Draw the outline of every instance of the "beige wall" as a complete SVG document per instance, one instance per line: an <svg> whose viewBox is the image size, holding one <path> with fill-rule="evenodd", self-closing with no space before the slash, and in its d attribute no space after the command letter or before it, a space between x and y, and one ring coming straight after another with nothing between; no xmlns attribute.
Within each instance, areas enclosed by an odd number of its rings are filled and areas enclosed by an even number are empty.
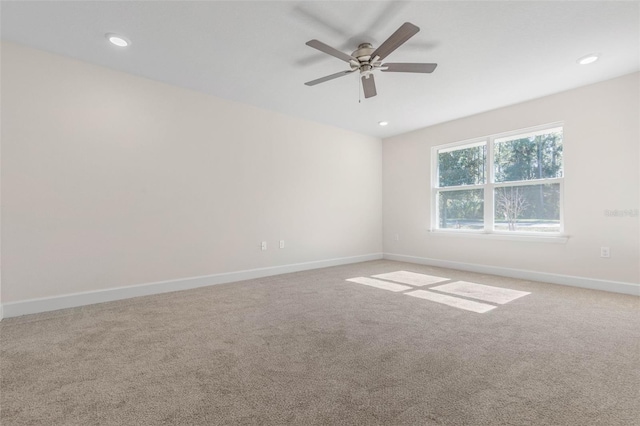
<svg viewBox="0 0 640 426"><path fill-rule="evenodd" d="M381 140L188 91L9 43L2 43L2 303L196 276L383 252L381 237ZM260 251L260 241L268 241L268 251ZM277 249L279 239L286 240L286 249Z"/></svg>
<svg viewBox="0 0 640 426"><path fill-rule="evenodd" d="M640 196L639 73L417 131L383 141L193 92L8 43L2 43L2 123L1 192L2 303L167 280L376 253L387 253L634 283L640 282L639 218L605 218L605 209L638 209ZM561 244L440 236L429 232L429 206L430 146L556 121L565 121L565 221L569 242ZM611 259L599 258L600 246L611 246ZM259 249L263 239L270 243L267 252ZM279 239L286 240L286 249L277 249Z"/></svg>
<svg viewBox="0 0 640 426"><path fill-rule="evenodd" d="M639 89L640 73L627 76L423 129L383 141L383 238L385 252L425 258L485 265L631 283L640 282L639 221L637 217L605 217L606 209L638 209L640 188L639 161L640 130ZM548 123L564 120L565 184L565 231L571 238L564 244L518 241L498 241L478 238L438 235L427 232L430 225L430 151L432 146ZM600 259L600 246L611 247L611 259ZM394 240L394 234L399 234L399 241Z"/></svg>

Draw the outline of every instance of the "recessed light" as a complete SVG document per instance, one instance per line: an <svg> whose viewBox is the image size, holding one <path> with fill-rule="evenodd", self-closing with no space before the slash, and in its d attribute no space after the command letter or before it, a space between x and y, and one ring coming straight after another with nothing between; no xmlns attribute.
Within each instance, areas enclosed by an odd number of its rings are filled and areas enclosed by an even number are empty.
<svg viewBox="0 0 640 426"><path fill-rule="evenodd" d="M599 56L596 54L592 54L588 55L578 59L577 62L578 64L583 65L591 64L599 59Z"/></svg>
<svg viewBox="0 0 640 426"><path fill-rule="evenodd" d="M380 121L378 124L381 126L387 126L389 123L386 121Z"/></svg>
<svg viewBox="0 0 640 426"><path fill-rule="evenodd" d="M127 47L130 43L130 41L122 36L116 34L110 33L108 33L104 35L109 41L110 42L116 46L121 47Z"/></svg>

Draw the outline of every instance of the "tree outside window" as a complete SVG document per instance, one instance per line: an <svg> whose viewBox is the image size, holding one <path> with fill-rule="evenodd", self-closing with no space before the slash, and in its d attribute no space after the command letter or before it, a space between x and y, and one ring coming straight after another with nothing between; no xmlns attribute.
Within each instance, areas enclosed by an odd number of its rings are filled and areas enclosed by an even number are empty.
<svg viewBox="0 0 640 426"><path fill-rule="evenodd" d="M437 173L433 199L436 204L434 225L439 229L468 230L491 232L558 233L562 231L561 216L561 192L563 180L563 140L562 127L551 126L544 128L518 132L512 136L495 135L472 143L463 143L433 148L437 161Z"/></svg>

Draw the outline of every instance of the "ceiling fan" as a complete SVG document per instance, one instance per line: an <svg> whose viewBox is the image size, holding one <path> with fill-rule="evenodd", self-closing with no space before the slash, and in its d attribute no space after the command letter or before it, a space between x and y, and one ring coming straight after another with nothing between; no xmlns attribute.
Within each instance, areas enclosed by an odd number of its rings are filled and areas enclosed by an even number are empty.
<svg viewBox="0 0 640 426"><path fill-rule="evenodd" d="M417 26L406 21L386 40L378 47L374 49L371 43L363 43L350 55L342 52L318 40L310 40L306 45L349 63L351 69L333 74L304 83L309 87L359 71L362 83L365 99L377 95L373 72L377 70L384 72L432 73L438 65L434 63L382 63L381 61L421 30Z"/></svg>

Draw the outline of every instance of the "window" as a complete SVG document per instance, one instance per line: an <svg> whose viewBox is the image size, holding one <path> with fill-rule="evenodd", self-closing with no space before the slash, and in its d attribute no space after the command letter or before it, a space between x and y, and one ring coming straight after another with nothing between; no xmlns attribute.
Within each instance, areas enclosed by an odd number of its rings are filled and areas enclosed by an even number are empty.
<svg viewBox="0 0 640 426"><path fill-rule="evenodd" d="M462 232L555 235L563 232L562 212L563 168L563 130L561 124L549 125L486 137L475 140L434 147L432 152L434 173L432 181L432 229Z"/></svg>

